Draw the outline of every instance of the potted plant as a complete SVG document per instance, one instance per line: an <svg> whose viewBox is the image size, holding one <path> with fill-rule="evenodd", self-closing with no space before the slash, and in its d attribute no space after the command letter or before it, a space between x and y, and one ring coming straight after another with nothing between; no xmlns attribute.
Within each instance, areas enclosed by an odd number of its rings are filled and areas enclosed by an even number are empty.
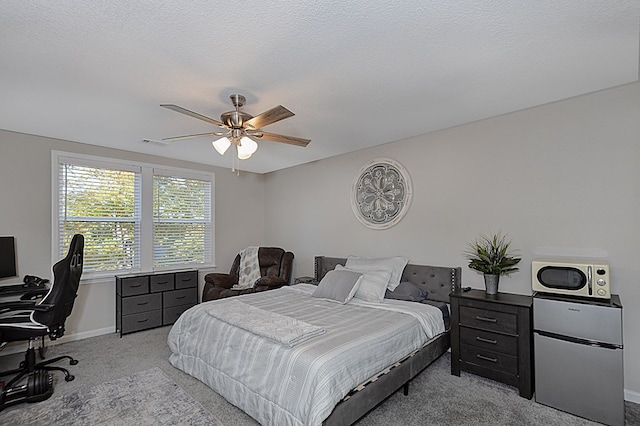
<svg viewBox="0 0 640 426"><path fill-rule="evenodd" d="M486 293L493 295L497 293L500 275L508 275L519 270L516 266L522 259L509 252L511 244L511 240L505 235L498 233L490 236L482 235L469 243L469 247L465 254L469 260L469 267L484 274Z"/></svg>

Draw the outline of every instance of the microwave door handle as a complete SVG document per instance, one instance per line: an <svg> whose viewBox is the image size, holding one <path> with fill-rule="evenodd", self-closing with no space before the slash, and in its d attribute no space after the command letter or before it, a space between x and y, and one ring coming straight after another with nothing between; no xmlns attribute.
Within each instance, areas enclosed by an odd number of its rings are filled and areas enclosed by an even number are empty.
<svg viewBox="0 0 640 426"><path fill-rule="evenodd" d="M588 266L587 269L587 276L588 292L590 296L593 294L592 287L592 266Z"/></svg>

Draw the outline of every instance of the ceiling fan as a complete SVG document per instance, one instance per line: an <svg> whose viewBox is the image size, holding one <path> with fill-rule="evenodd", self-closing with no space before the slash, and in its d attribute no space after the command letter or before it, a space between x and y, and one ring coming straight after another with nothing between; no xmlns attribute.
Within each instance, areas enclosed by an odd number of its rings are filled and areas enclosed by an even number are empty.
<svg viewBox="0 0 640 426"><path fill-rule="evenodd" d="M173 141L206 136L223 136L211 143L222 156L233 143L236 147L238 159L248 159L257 149L257 144L252 138L277 142L299 146L306 147L311 140L262 131L261 128L294 115L291 111L280 105L263 112L255 117L241 110L247 100L243 95L232 94L230 98L235 109L221 114L221 121L216 120L173 104L161 104L161 106L206 122L226 130L221 132L212 132L164 138L163 141Z"/></svg>

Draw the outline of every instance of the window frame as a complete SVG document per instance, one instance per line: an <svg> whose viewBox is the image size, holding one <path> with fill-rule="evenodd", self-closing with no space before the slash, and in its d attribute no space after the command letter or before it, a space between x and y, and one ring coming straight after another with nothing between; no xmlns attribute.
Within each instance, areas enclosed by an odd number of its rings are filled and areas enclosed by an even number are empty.
<svg viewBox="0 0 640 426"><path fill-rule="evenodd" d="M140 259L139 268L83 273L83 279L92 279L117 275L186 269L205 269L214 267L215 263L215 173L183 168L173 167L161 164L144 163L127 160L52 150L51 165L52 187L51 224L51 265L59 260L59 213L60 193L59 164L61 160L70 163L95 167L127 169L140 168L141 177L140 234ZM183 178L189 178L209 181L211 185L210 204L211 231L210 238L210 258L202 264L171 265L166 267L154 267L153 253L154 247L154 234L153 189L155 170L160 175L168 175Z"/></svg>

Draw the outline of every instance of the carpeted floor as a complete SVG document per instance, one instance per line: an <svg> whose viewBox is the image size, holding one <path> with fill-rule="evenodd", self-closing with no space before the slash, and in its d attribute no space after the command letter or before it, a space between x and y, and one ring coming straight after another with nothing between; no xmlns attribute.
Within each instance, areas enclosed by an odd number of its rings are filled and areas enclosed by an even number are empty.
<svg viewBox="0 0 640 426"><path fill-rule="evenodd" d="M86 386L68 394L54 396L35 405L11 408L4 411L0 416L4 424L31 426L63 425L67 426L112 425L169 425L186 424L194 426L222 426L216 418L163 373L159 368L155 367L129 376L92 386Z"/></svg>
<svg viewBox="0 0 640 426"><path fill-rule="evenodd" d="M404 396L401 391L396 393L358 422L358 426L421 425L595 425L597 424L519 397L515 388L465 373L458 377L451 375L449 354L445 354L411 383L409 396ZM65 382L61 374L55 374L55 387L54 398L155 368L161 371L226 426L257 425L255 421L200 382L171 366L168 361L169 351L166 341L170 326L119 337L116 333L49 347L48 358L69 353L80 361L78 365L70 367L76 378L73 382ZM640 405L627 403L627 425L640 425ZM22 360L22 353L0 357L0 371L12 368ZM36 405L22 404L0 412L0 424L6 424L2 417L10 410L32 410Z"/></svg>

